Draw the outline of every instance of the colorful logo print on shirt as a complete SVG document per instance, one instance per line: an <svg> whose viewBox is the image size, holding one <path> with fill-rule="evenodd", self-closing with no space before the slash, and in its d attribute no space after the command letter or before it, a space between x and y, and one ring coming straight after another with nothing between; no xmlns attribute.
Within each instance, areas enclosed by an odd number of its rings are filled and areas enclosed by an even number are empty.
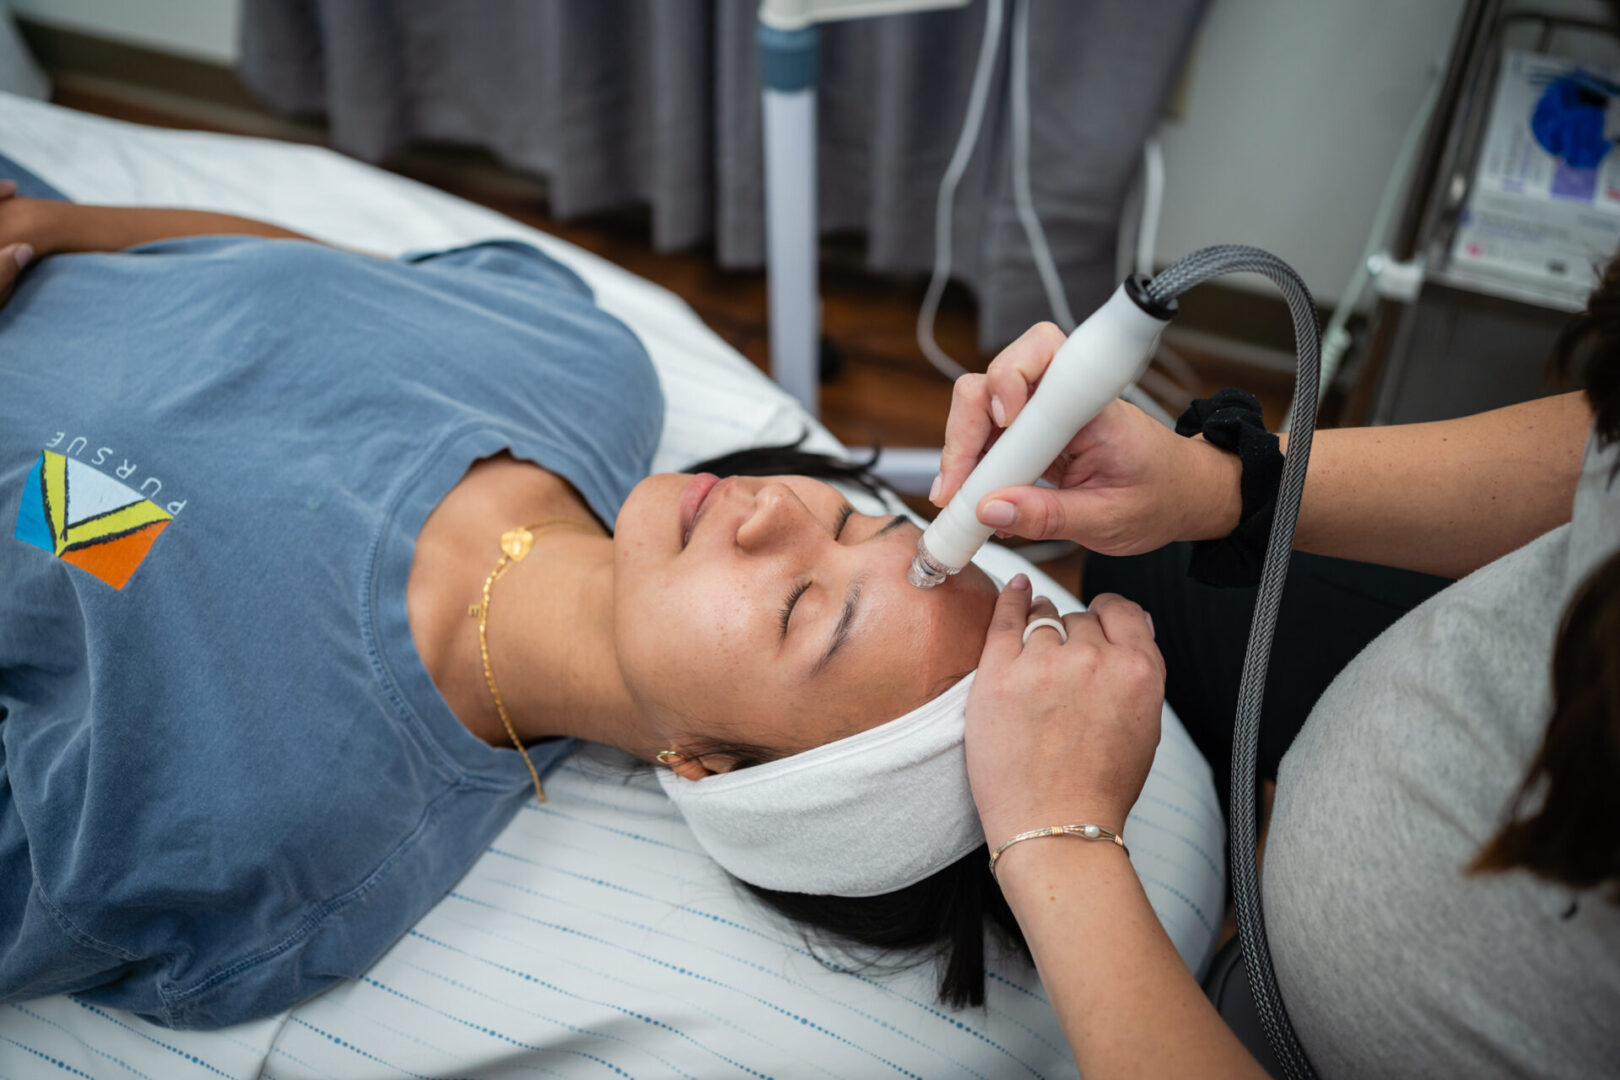
<svg viewBox="0 0 1620 1080"><path fill-rule="evenodd" d="M13 535L89 573L120 590L142 561L155 540L172 518L171 514L126 485L77 460L46 450L27 477Z"/></svg>

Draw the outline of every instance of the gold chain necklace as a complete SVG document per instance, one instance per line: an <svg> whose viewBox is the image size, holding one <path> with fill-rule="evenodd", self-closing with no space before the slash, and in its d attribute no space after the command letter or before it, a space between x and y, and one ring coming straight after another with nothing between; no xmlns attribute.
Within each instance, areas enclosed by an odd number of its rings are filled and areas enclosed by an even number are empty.
<svg viewBox="0 0 1620 1080"><path fill-rule="evenodd" d="M601 528L574 518L553 517L506 531L501 535L499 544L502 554L483 584L480 603L468 606L468 615L478 619L478 638L484 674L499 716L508 734L530 772L538 800L543 803L546 799L539 776L520 739L510 718L494 678L487 643L487 623L492 586L505 572L528 555L537 534L556 529L568 529L594 535L603 535Z"/></svg>

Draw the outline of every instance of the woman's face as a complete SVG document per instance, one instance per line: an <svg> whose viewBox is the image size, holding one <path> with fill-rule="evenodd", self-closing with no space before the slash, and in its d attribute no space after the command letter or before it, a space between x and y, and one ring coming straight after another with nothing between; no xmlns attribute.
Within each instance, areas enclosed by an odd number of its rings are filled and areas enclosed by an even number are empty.
<svg viewBox="0 0 1620 1080"><path fill-rule="evenodd" d="M801 476L716 478L662 473L637 485L620 511L615 530L614 630L619 659L629 690L653 725L652 734L680 750L682 742L752 744L784 757L892 720L936 695L976 666L996 597L994 583L972 566L936 589L918 590L904 579L921 531L906 518L857 514L842 493L827 483ZM713 772L732 767L723 754L702 761Z"/></svg>

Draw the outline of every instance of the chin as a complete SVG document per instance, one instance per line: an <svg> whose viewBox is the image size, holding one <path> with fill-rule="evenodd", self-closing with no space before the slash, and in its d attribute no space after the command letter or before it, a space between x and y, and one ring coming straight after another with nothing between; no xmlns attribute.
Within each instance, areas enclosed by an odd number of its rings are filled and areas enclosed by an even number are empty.
<svg viewBox="0 0 1620 1080"><path fill-rule="evenodd" d="M683 474L661 473L644 478L632 488L617 514L613 536L616 562L624 570L626 557L636 563L660 562L680 552L679 497L689 477Z"/></svg>
<svg viewBox="0 0 1620 1080"><path fill-rule="evenodd" d="M649 476L640 481L630 490L617 515L616 530L621 530L629 523L643 537L649 528L656 528L661 520L669 523L671 529L677 529L678 499L687 477L677 473L662 473Z"/></svg>

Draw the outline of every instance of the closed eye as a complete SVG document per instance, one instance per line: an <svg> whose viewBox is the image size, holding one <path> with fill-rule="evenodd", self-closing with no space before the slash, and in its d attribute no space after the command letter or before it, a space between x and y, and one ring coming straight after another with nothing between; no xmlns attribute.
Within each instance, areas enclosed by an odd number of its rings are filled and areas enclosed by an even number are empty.
<svg viewBox="0 0 1620 1080"><path fill-rule="evenodd" d="M795 585L779 612L780 632L781 638L785 640L794 607L810 586L810 581L803 581ZM845 503L841 509L834 530L835 542L839 539L852 516L857 512L852 504Z"/></svg>
<svg viewBox="0 0 1620 1080"><path fill-rule="evenodd" d="M793 609L796 603L810 587L810 582L806 580L796 584L788 596L786 601L780 612L780 630L781 638L785 640Z"/></svg>

